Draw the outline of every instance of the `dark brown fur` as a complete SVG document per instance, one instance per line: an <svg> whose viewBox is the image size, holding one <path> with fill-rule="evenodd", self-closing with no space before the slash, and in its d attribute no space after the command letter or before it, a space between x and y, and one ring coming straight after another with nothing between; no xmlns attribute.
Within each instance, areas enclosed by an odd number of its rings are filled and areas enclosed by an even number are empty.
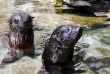
<svg viewBox="0 0 110 74"><path fill-rule="evenodd" d="M82 28L78 26L74 25L63 25L61 26L60 26L53 32L51 36L47 41L45 44L44 52L43 53L42 57L44 66L45 66L46 71L47 71L51 74L51 73L54 74L54 73L57 74L56 71L57 68L60 67L61 67L62 70L64 67L65 67L72 61L73 57L74 47L75 45L82 35Z"/></svg>
<svg viewBox="0 0 110 74"><path fill-rule="evenodd" d="M28 13L22 12L21 13L17 13L11 16L10 20L9 21L10 28L9 35L9 43L11 51L13 58L13 60L20 59L23 55L24 54L28 55L31 54L31 51L34 51L33 46L34 46L33 42L34 44L34 36L32 26L33 26L32 21L33 17L31 17ZM33 55L35 53L33 52L32 52Z"/></svg>

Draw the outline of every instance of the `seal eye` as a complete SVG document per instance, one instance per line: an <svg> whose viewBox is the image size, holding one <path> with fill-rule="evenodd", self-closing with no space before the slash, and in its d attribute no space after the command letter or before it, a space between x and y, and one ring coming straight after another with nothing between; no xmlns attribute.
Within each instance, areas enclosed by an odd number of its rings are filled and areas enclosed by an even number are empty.
<svg viewBox="0 0 110 74"><path fill-rule="evenodd" d="M63 31L67 33L71 30L69 28L68 28Z"/></svg>

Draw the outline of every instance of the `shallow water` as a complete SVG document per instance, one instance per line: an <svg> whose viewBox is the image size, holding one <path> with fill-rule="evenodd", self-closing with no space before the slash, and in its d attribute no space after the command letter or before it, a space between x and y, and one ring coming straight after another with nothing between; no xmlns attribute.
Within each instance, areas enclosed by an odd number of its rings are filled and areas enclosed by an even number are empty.
<svg viewBox="0 0 110 74"><path fill-rule="evenodd" d="M33 17L35 17L33 21L34 28L35 40L36 56L34 59L28 57L24 57L20 60L14 63L13 63L2 69L0 69L0 74L22 74L36 74L42 66L41 60L41 56L40 56L43 50L45 41L48 39L55 28L60 25L73 24L75 24L83 27L84 29L83 35L76 46L76 52L80 52L75 55L76 60L76 69L79 69L87 71L83 74L104 74L109 74L109 66L110 66L109 62L110 48L110 44L109 40L110 34L110 28L109 23L104 24L108 19L105 17L97 17L92 14L90 14L87 12L81 9L79 10L72 8L68 7L65 5L62 7L50 7L47 5L47 1L43 0L4 0L0 0L0 25L1 23L0 30L0 40L1 38L0 47L0 63L7 52L8 44L8 40L5 40L4 34L7 34L9 30L8 21L10 17L13 13L16 13L22 11L30 13ZM82 55L84 56L79 56L79 54Z"/></svg>

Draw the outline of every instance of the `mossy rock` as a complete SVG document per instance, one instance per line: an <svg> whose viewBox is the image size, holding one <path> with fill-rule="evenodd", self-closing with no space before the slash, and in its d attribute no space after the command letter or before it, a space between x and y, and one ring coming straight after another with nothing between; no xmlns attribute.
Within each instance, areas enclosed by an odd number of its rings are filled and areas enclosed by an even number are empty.
<svg viewBox="0 0 110 74"><path fill-rule="evenodd" d="M61 1L57 1L55 5L55 7L61 7L63 4L63 2Z"/></svg>
<svg viewBox="0 0 110 74"><path fill-rule="evenodd" d="M51 6L59 7L63 6L63 1L61 0L53 0L50 5Z"/></svg>

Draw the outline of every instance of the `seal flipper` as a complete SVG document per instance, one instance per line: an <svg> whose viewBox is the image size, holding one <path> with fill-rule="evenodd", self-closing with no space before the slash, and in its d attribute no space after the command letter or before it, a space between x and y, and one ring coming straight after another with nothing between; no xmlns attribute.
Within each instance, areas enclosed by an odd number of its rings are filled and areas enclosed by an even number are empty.
<svg viewBox="0 0 110 74"><path fill-rule="evenodd" d="M24 52L22 51L24 50L16 50L17 56L18 61L20 58L21 60L21 56L22 57Z"/></svg>

